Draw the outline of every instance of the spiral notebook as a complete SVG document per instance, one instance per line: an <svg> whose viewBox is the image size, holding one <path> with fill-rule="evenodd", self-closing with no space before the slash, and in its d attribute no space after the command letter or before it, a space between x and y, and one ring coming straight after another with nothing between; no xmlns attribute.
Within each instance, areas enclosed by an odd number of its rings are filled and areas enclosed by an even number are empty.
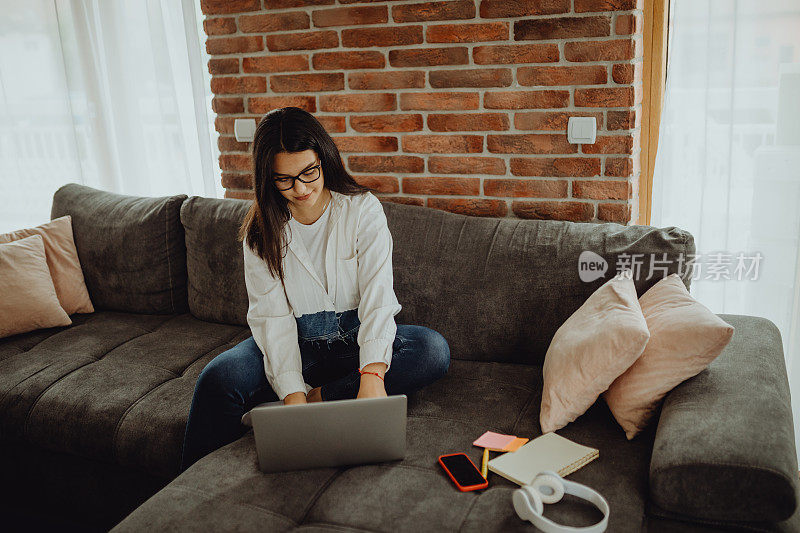
<svg viewBox="0 0 800 533"><path fill-rule="evenodd" d="M525 485L531 483L536 475L543 470L553 470L563 477L577 470L593 460L599 457L599 450L576 443L553 432L550 432L533 439L515 451L502 454L488 462L488 470L504 477L520 485Z"/></svg>

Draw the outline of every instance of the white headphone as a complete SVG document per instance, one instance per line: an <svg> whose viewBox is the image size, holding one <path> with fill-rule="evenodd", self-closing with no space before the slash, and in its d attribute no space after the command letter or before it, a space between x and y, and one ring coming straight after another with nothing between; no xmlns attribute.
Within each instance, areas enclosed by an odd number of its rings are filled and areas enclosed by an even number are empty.
<svg viewBox="0 0 800 533"><path fill-rule="evenodd" d="M539 473L530 484L514 491L512 495L513 506L517 514L521 519L530 521L538 528L545 533L597 533L604 532L607 527L610 508L605 498L596 491L584 485L561 478L556 472L548 470ZM587 500L600 510L604 516L600 522L591 526L581 527L564 526L556 523L543 516L543 503L558 503L565 493Z"/></svg>

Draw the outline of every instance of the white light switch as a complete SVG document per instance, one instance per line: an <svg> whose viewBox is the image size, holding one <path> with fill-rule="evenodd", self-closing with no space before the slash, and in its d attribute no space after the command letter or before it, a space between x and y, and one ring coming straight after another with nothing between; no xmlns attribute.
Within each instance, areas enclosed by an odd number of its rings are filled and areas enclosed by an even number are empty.
<svg viewBox="0 0 800 533"><path fill-rule="evenodd" d="M256 128L256 121L253 119L235 119L234 126L234 131L235 137L238 142L253 142Z"/></svg>
<svg viewBox="0 0 800 533"><path fill-rule="evenodd" d="M568 134L568 142L574 144L593 144L596 140L596 121L595 117L570 117L568 121L567 136Z"/></svg>

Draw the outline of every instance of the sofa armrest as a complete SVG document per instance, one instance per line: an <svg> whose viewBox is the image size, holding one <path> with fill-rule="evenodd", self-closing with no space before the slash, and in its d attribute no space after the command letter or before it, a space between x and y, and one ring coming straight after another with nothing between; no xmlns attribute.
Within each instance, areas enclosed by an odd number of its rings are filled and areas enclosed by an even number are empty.
<svg viewBox="0 0 800 533"><path fill-rule="evenodd" d="M738 315L718 315L736 329L729 345L705 370L674 388L665 398L657 427L651 460L649 480L650 497L655 504L665 510L685 517L726 522L757 521L776 522L792 516L798 505L798 465L789 388L780 333L772 322L763 318Z"/></svg>

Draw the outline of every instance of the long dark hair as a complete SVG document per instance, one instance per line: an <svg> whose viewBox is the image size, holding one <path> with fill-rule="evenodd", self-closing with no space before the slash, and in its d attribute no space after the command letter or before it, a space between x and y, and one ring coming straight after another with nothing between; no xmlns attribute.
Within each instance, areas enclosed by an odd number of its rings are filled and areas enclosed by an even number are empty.
<svg viewBox="0 0 800 533"><path fill-rule="evenodd" d="M374 190L355 181L345 168L336 144L321 124L313 115L298 107L283 107L271 111L262 117L255 132L253 147L253 187L255 198L240 227L238 241L245 240L252 250L265 261L272 275L284 281L282 259L285 246L283 230L291 215L287 200L276 187L272 177L274 157L278 152L299 152L311 149L319 156L325 188L347 195L357 195Z"/></svg>

